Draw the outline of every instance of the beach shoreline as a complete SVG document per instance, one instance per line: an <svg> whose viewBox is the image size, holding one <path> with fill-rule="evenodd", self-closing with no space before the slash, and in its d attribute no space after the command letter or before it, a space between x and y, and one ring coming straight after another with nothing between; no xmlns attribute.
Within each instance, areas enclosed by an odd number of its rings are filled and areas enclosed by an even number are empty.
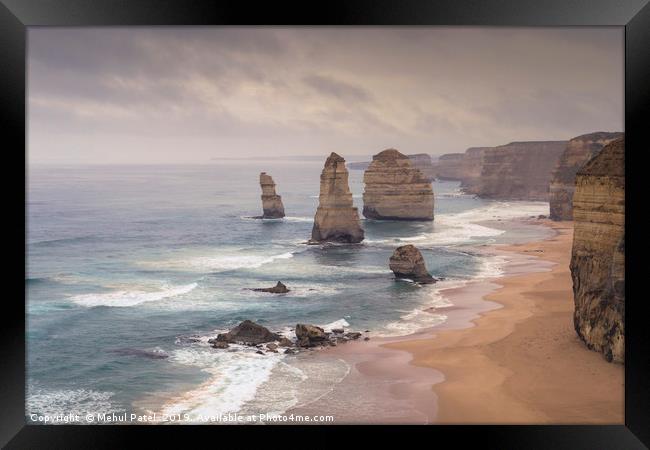
<svg viewBox="0 0 650 450"><path fill-rule="evenodd" d="M488 245L485 251L504 256L506 262L503 275L494 279L480 280L440 291L455 306L434 310L449 317L444 324L406 336L391 338L372 338L368 341L350 343L321 353L326 358L341 358L351 366L350 374L327 395L312 403L291 408L290 412L298 414L325 413L334 415L338 423L498 424L590 424L623 423L624 366L608 363L600 354L590 351L580 342L573 329L573 295L569 267L573 228L571 222L554 222L542 219L534 221L555 231L553 236L540 240L517 244ZM363 403L356 402L357 409L350 411L350 396L360 390Z"/></svg>

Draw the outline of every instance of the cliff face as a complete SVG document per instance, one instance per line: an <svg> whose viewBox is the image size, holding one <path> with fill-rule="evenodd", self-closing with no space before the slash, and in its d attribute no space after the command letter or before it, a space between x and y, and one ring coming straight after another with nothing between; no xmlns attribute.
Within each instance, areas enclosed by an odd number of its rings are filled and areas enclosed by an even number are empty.
<svg viewBox="0 0 650 450"><path fill-rule="evenodd" d="M345 160L334 152L327 159L321 175L319 203L315 216L310 243L331 242L356 243L361 242L364 237L364 232L360 225L358 210L353 205L352 195L349 188L348 179L348 172L345 166Z"/></svg>
<svg viewBox="0 0 650 450"><path fill-rule="evenodd" d="M625 302L624 257L625 253L624 234L625 210L624 139L619 139L607 145L577 173L575 193L573 199L574 237L570 268L572 273L575 308L574 313L574 326L578 335L590 349L603 353L608 361L624 362L624 324Z"/></svg>
<svg viewBox="0 0 650 450"><path fill-rule="evenodd" d="M461 180L463 154L461 153L442 154L434 165L434 171L435 177L441 180Z"/></svg>
<svg viewBox="0 0 650 450"><path fill-rule="evenodd" d="M550 218L554 220L572 220L573 216L573 208L572 208L576 174L580 168L598 153L608 143L623 136L623 133L597 132L579 136L570 140L560 158L552 176L549 190Z"/></svg>
<svg viewBox="0 0 650 450"><path fill-rule="evenodd" d="M372 162L364 174L365 189L363 195L364 206L363 214L366 218L382 220L433 220L433 211L434 201L431 183L412 163L410 158L394 149L387 149L374 156Z"/></svg>
<svg viewBox="0 0 650 450"><path fill-rule="evenodd" d="M551 174L561 154L566 147L567 141L537 141L533 142L516 142L484 150L481 178L475 189L476 194L485 198L516 200L530 200L547 201Z"/></svg>
<svg viewBox="0 0 650 450"><path fill-rule="evenodd" d="M284 208L281 200L281 196L277 195L275 189L275 184L271 176L267 175L264 171L260 175L260 183L262 191L261 200L262 198L263 214L262 218L283 218L285 215Z"/></svg>
<svg viewBox="0 0 650 450"><path fill-rule="evenodd" d="M408 157L415 168L419 170L424 177L425 177L427 181L432 181L435 179L434 168L432 162L431 155L424 153L408 155Z"/></svg>
<svg viewBox="0 0 650 450"><path fill-rule="evenodd" d="M483 158L486 150L490 149L490 147L472 147L467 149L462 159L460 172L461 180L461 189L466 193L471 194L475 194L480 182L483 163Z"/></svg>

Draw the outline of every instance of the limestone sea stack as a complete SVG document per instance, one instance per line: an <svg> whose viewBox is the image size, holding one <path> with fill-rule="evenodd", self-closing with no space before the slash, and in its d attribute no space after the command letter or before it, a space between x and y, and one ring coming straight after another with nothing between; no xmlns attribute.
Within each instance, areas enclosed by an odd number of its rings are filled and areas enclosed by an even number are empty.
<svg viewBox="0 0 650 450"><path fill-rule="evenodd" d="M285 214L281 196L276 194L275 187L276 186L271 176L262 171L260 174L260 183L262 191L262 197L261 195L263 210L263 214L260 218L269 219L285 218Z"/></svg>
<svg viewBox="0 0 650 450"><path fill-rule="evenodd" d="M624 363L624 343L625 289L624 268L625 180L624 139L619 139L607 145L577 173L573 205L574 235L570 267L572 276L575 308L574 313L574 326L578 335L588 347L603 354L608 361Z"/></svg>
<svg viewBox="0 0 650 450"><path fill-rule="evenodd" d="M435 167L429 154L423 153L418 154L407 155L411 161L415 168L419 169L423 176L429 180L427 181L433 181L435 178ZM364 161L362 162L355 162L347 163L347 168L350 170L366 170L372 162Z"/></svg>
<svg viewBox="0 0 650 450"><path fill-rule="evenodd" d="M549 190L550 218L557 221L566 220L572 220L573 214L573 197L575 189L575 180L578 170L599 152L606 144L623 136L621 132L596 132L575 137L569 141L553 173Z"/></svg>
<svg viewBox="0 0 650 450"><path fill-rule="evenodd" d="M321 174L320 185L319 205L315 215L310 243L314 244L326 242L351 243L360 243L364 238L364 232L361 227L357 208L353 206L352 195L349 188L347 171L344 158L332 152L325 162L324 168Z"/></svg>
<svg viewBox="0 0 650 450"><path fill-rule="evenodd" d="M436 279L431 276L427 270L423 257L419 250L414 245L407 245L396 248L389 260L389 267L394 273L396 278L409 279L416 282L426 284L435 283Z"/></svg>
<svg viewBox="0 0 650 450"><path fill-rule="evenodd" d="M484 198L513 200L548 201L549 186L552 172L567 144L567 141L530 141L526 142L514 142L504 145L484 150L480 180L474 190L477 195Z"/></svg>
<svg viewBox="0 0 650 450"><path fill-rule="evenodd" d="M387 149L374 156L372 162L364 174L365 189L363 195L364 206L363 214L366 218L380 220L433 220L434 199L431 182L413 165L410 158L395 149Z"/></svg>

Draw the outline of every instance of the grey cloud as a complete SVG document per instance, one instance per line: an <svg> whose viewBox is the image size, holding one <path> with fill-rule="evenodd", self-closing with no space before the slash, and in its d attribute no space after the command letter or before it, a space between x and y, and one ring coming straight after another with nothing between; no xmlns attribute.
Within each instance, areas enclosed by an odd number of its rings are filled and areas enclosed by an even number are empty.
<svg viewBox="0 0 650 450"><path fill-rule="evenodd" d="M275 148L286 154L337 149L370 153L392 145L410 152L444 153L463 150L470 146L496 145L520 139L566 138L598 129L615 130L623 127L623 30L610 28L504 28L404 27L400 28L166 27L158 28L30 28L28 35L28 119L31 160L75 160L79 147L96 148L95 155L125 162L147 160L152 141L168 150L159 153L171 161L203 162L206 154L226 152L249 155Z"/></svg>
<svg viewBox="0 0 650 450"><path fill-rule="evenodd" d="M325 95L334 97L343 101L357 101L366 102L371 100L371 96L370 93L361 87L323 75L311 74L303 78L303 80L306 84L320 93Z"/></svg>

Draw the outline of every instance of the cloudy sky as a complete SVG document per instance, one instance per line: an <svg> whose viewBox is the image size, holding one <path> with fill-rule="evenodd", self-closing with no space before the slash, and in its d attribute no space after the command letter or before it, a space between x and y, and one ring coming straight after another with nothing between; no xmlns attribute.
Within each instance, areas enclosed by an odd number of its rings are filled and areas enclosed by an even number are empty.
<svg viewBox="0 0 650 450"><path fill-rule="evenodd" d="M470 146L494 146L517 140L562 140L591 131L623 131L623 28L461 28L457 27L273 28L157 28L30 28L28 38L28 157L30 163L199 163L218 158L282 155L322 155L335 151L351 160L392 147L407 153L439 154L464 151Z"/></svg>

